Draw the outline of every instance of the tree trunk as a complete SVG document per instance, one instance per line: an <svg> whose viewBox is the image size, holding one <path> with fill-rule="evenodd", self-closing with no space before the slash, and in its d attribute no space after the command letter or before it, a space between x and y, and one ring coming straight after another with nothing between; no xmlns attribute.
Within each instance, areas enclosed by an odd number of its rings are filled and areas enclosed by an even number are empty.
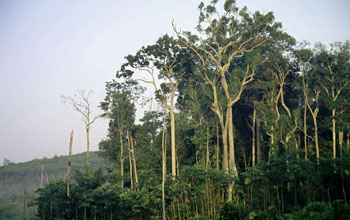
<svg viewBox="0 0 350 220"><path fill-rule="evenodd" d="M304 148L305 160L309 159L308 158L307 143L307 120L306 122L307 118L307 105L308 105L305 101L304 112L304 129L303 127L304 131Z"/></svg>
<svg viewBox="0 0 350 220"><path fill-rule="evenodd" d="M223 118L221 116L220 121L220 122L222 133L223 153L223 158L222 169L226 172L224 173L228 174L229 167L228 162L228 151L227 136L227 132L229 130L225 126L223 122ZM227 199L228 201L232 201L232 185L230 182L228 187L227 194ZM228 121L226 118L226 122Z"/></svg>
<svg viewBox="0 0 350 220"><path fill-rule="evenodd" d="M316 117L314 118L313 116L314 120L313 118L314 124L315 140L316 156L318 165L319 163L319 150L318 135L318 128L317 124Z"/></svg>
<svg viewBox="0 0 350 220"><path fill-rule="evenodd" d="M317 160L317 164L319 164L319 151L318 134L318 130L317 119L317 115L319 110L318 106L313 112L310 105L308 105L308 107L312 116L314 125L314 132L315 144L316 156Z"/></svg>
<svg viewBox="0 0 350 220"><path fill-rule="evenodd" d="M261 132L261 122L259 116L259 114L257 114L256 125L256 138L257 142L256 140L257 154L257 162L258 164L261 160L261 155L262 157L261 150L262 137Z"/></svg>
<svg viewBox="0 0 350 220"><path fill-rule="evenodd" d="M136 159L135 154L134 141L132 135L130 135L131 146L132 148L132 153L133 163L134 163L133 165L135 180L136 185L138 185L138 176L137 172Z"/></svg>
<svg viewBox="0 0 350 220"><path fill-rule="evenodd" d="M175 140L175 122L174 107L172 104L170 107L170 116L171 138L171 153L172 171L172 175L174 179L176 175L176 157ZM172 101L173 103L173 100Z"/></svg>
<svg viewBox="0 0 350 220"><path fill-rule="evenodd" d="M88 172L89 166L89 158L90 144L89 135L90 131L90 127L89 123L86 127L86 132L87 142L87 146L86 161L86 172Z"/></svg>
<svg viewBox="0 0 350 220"><path fill-rule="evenodd" d="M43 188L43 184L44 174L44 166L42 163L42 167L41 178L41 183L40 188Z"/></svg>
<svg viewBox="0 0 350 220"><path fill-rule="evenodd" d="M339 131L338 134L339 141L340 153L341 158L342 157L343 147L343 142L344 132L343 131Z"/></svg>
<svg viewBox="0 0 350 220"><path fill-rule="evenodd" d="M256 133L255 131L256 127L255 129L256 121L256 109L254 105L253 115L252 122L252 167L255 167L256 152L255 151Z"/></svg>
<svg viewBox="0 0 350 220"><path fill-rule="evenodd" d="M119 134L121 149L120 157L121 169L121 179L122 177L121 184L122 189L124 186L124 160L123 139L122 134L123 136L123 132L122 128L119 128L119 132L120 136Z"/></svg>
<svg viewBox="0 0 350 220"><path fill-rule="evenodd" d="M129 166L130 180L131 188L134 188L133 179L133 172L132 174L133 170L132 172L133 168L132 161L131 152L131 148L130 135L128 130L126 131L127 133L128 142L129 150L128 148L129 162Z"/></svg>
<svg viewBox="0 0 350 220"><path fill-rule="evenodd" d="M335 120L336 113L336 109L334 109L336 108L332 109L332 129L333 145L333 159L337 158L336 157L336 118Z"/></svg>
<svg viewBox="0 0 350 220"><path fill-rule="evenodd" d="M73 135L73 130L70 134L69 152L68 162L67 175L67 197L71 196L70 195L70 186L71 164L71 157L72 151Z"/></svg>
<svg viewBox="0 0 350 220"><path fill-rule="evenodd" d="M219 126L217 122L216 127L216 136L217 140L216 147L216 170L219 170L220 168L219 163L220 159L219 161L220 149L220 143L219 130Z"/></svg>
<svg viewBox="0 0 350 220"><path fill-rule="evenodd" d="M234 177L238 175L235 161L235 157L234 142L234 137L233 120L232 111L232 107L229 107L228 110L228 123L229 141L229 169L233 170Z"/></svg>
<svg viewBox="0 0 350 220"><path fill-rule="evenodd" d="M207 125L207 129L206 136L207 137L206 142L206 169L210 168L209 167L210 152L209 151L209 138L210 138L209 134L210 136L209 131L209 125Z"/></svg>
<svg viewBox="0 0 350 220"><path fill-rule="evenodd" d="M166 216L165 201L165 189L166 171L166 122L165 113L164 118L163 124L162 141L162 214L163 220L166 220Z"/></svg>

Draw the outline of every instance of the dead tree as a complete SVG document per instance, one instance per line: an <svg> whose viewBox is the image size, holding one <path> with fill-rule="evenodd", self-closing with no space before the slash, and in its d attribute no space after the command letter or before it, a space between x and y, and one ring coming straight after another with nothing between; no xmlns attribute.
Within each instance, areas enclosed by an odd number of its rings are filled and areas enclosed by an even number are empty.
<svg viewBox="0 0 350 220"><path fill-rule="evenodd" d="M74 110L78 112L82 115L82 121L84 122L86 131L87 150L86 159L86 168L88 172L89 165L89 161L90 141L90 132L91 126L96 120L99 116L97 116L91 117L91 104L89 100L89 98L92 93L92 90L87 93L83 90L78 90L77 94L71 97L68 97L63 95L61 96L63 103L68 104L73 107Z"/></svg>

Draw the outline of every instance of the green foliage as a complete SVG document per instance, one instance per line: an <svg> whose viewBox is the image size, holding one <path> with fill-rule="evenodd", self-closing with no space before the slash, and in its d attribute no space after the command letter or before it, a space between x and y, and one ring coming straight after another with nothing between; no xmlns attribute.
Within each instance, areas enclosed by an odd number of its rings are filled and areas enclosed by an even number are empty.
<svg viewBox="0 0 350 220"><path fill-rule="evenodd" d="M222 206L219 219L222 220L227 220L232 219L243 220L247 218L248 217L248 213L247 209L244 205L240 204L238 204L238 205L233 202L229 203L224 203Z"/></svg>

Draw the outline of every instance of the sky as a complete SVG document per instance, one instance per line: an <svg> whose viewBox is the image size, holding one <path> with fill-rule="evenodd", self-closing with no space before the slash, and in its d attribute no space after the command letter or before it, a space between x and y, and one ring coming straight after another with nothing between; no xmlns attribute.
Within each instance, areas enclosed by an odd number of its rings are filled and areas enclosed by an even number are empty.
<svg viewBox="0 0 350 220"><path fill-rule="evenodd" d="M126 55L134 53L143 46L154 43L160 36L166 34L174 35L171 24L173 20L180 30L193 31L198 19L197 7L201 1L193 0L136 0L132 1L114 0L7 0L0 0L0 166L5 158L14 162L22 162L34 159L68 154L69 132L74 129L73 153L79 153L86 150L86 138L81 115L70 107L62 103L61 95L72 96L79 90L93 91L90 101L93 106L93 116L101 113L98 106L105 96L105 82L113 80ZM236 0L239 7L246 5L251 12L258 10L265 12L273 11L277 21L282 22L283 30L295 37L297 41L321 42L326 44L338 41L350 40L350 0ZM91 132L91 150L98 150L98 142L106 136L108 123L107 119L99 119L93 124Z"/></svg>

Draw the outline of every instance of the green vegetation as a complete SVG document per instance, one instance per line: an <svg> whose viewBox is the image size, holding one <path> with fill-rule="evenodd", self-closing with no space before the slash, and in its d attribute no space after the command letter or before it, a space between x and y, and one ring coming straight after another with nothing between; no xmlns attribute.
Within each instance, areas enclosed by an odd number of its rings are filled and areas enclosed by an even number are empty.
<svg viewBox="0 0 350 220"><path fill-rule="evenodd" d="M165 35L159 38L154 44L143 47L133 55L126 56L126 61L117 72L116 77L106 84L106 96L100 106L109 122L108 136L99 143L99 155L113 163L106 171L92 167L82 171L77 171L69 183L63 178L51 182L38 190L33 203L36 209L36 219L215 219L349 219L350 175L350 42L340 42L327 46L319 44L312 47L297 44L294 38L283 31L282 24L275 22L272 13L248 13L247 8L237 9L234 0L225 0L222 9L217 0L213 0L209 5L199 4L199 23L195 33L181 32L174 26L176 37ZM135 122L136 105L143 97L145 84L151 84L154 89L154 97L159 109L146 112L138 125Z"/></svg>
<svg viewBox="0 0 350 220"><path fill-rule="evenodd" d="M26 204L26 214L27 218L34 218L36 209L32 206L35 196L36 198L35 190L40 188L41 182L42 166L44 166L43 179L43 185L44 187L51 182L56 180L65 178L67 170L68 156L56 156L52 158L37 159L22 163L6 163L0 167L0 219L8 220L23 219L24 203ZM72 171L81 171L86 169L86 153L81 153L72 156ZM91 156L92 161L91 165L94 170L106 166L105 161L101 158L98 157L97 152L92 152L90 158Z"/></svg>

